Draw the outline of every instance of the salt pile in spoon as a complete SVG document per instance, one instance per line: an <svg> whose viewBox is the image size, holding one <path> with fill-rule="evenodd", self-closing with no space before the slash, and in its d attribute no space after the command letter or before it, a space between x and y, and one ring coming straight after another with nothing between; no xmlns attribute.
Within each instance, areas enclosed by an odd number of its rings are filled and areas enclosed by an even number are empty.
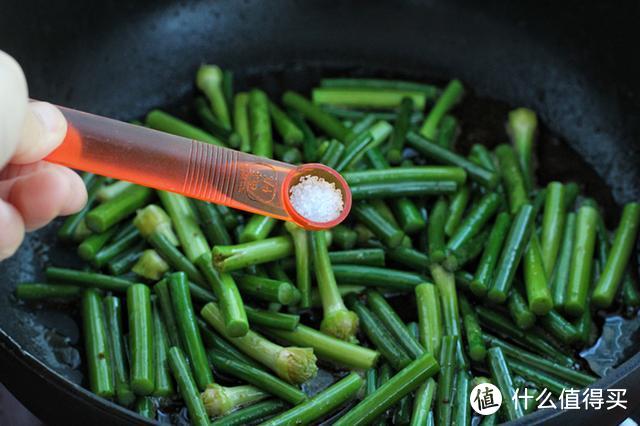
<svg viewBox="0 0 640 426"><path fill-rule="evenodd" d="M344 208L344 204L341 191L336 188L335 184L327 181L321 177L310 175L300 177L300 182L290 188L290 200L291 204L298 213L310 221L321 223L328 222L337 219Z"/></svg>

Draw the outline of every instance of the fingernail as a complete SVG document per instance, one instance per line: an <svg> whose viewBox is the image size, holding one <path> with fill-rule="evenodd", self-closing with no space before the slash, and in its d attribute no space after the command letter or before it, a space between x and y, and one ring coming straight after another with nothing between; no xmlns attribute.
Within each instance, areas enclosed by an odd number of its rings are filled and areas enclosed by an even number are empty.
<svg viewBox="0 0 640 426"><path fill-rule="evenodd" d="M66 134L67 126L66 121L60 110L53 105L45 102L36 101L29 104L28 112L24 124L21 137L11 162L15 164L26 164L35 162L44 158L62 143Z"/></svg>
<svg viewBox="0 0 640 426"><path fill-rule="evenodd" d="M40 101L30 103L30 108L36 117L41 123L46 130L52 133L58 133L62 128L66 126L66 122L60 110L51 104L46 102L38 102Z"/></svg>

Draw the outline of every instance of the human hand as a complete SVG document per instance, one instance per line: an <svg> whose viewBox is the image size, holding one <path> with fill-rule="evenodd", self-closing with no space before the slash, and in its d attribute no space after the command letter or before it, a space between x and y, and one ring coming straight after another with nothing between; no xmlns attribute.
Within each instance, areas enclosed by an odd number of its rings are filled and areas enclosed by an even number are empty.
<svg viewBox="0 0 640 426"><path fill-rule="evenodd" d="M53 105L43 102L28 102L27 84L23 73L16 61L7 54L0 50L0 260L11 256L17 249L23 240L25 231L31 231L42 227L59 215L68 215L79 211L86 202L87 197L86 190L80 177L70 169L41 160L56 148L62 141L66 132L67 124L61 112Z"/></svg>

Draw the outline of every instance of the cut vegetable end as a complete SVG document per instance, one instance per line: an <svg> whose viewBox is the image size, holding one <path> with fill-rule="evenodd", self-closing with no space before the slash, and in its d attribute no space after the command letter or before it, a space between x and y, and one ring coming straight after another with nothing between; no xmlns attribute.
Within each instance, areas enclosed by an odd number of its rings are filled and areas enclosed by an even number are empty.
<svg viewBox="0 0 640 426"><path fill-rule="evenodd" d="M529 306L530 310L534 312L537 315L546 315L553 307L553 301L549 298L540 298L538 299L534 299L530 301Z"/></svg>
<svg viewBox="0 0 640 426"><path fill-rule="evenodd" d="M98 232L104 232L107 228L106 222L99 217L90 213L85 218L86 224L91 231Z"/></svg>
<svg viewBox="0 0 640 426"><path fill-rule="evenodd" d="M353 311L341 310L326 316L323 320L320 327L321 331L324 333L337 338L341 340L348 341L352 339L358 331L359 323L359 318Z"/></svg>
<svg viewBox="0 0 640 426"><path fill-rule="evenodd" d="M477 362L483 361L485 359L487 350L484 347L480 348L475 348L475 347L469 349L469 355L471 359Z"/></svg>
<svg viewBox="0 0 640 426"><path fill-rule="evenodd" d="M564 308L565 312L571 316L576 318L582 315L584 311L584 305L578 302L574 301L566 301L565 304Z"/></svg>
<svg viewBox="0 0 640 426"><path fill-rule="evenodd" d="M487 296L489 300L495 303L501 304L502 303L506 300L506 293L498 290L492 289L488 291Z"/></svg>
<svg viewBox="0 0 640 426"><path fill-rule="evenodd" d="M283 198L285 208L295 223L308 230L319 230L334 227L343 221L347 216L351 207L351 192L345 180L334 170L322 164L306 164L292 170L285 179L283 186L285 193Z"/></svg>
<svg viewBox="0 0 640 426"><path fill-rule="evenodd" d="M477 280L473 280L470 284L470 289L473 294L478 297L484 297L487 293L488 290L486 285Z"/></svg>
<svg viewBox="0 0 640 426"><path fill-rule="evenodd" d="M278 302L284 305L295 304L293 303L298 295L296 291L296 288L291 285L282 285L278 288L278 292L277 299L278 297Z"/></svg>
<svg viewBox="0 0 640 426"><path fill-rule="evenodd" d="M235 320L229 320L225 325L225 329L227 334L231 337L241 337L247 334L249 329L247 321Z"/></svg>
<svg viewBox="0 0 640 426"><path fill-rule="evenodd" d="M148 380L136 379L137 380L132 380L131 385L132 390L135 394L144 396L145 395L150 395L154 389L154 385L153 381Z"/></svg>
<svg viewBox="0 0 640 426"><path fill-rule="evenodd" d="M447 258L447 254L445 250L441 249L435 249L431 254L430 252L431 259L433 263L439 263L443 261Z"/></svg>

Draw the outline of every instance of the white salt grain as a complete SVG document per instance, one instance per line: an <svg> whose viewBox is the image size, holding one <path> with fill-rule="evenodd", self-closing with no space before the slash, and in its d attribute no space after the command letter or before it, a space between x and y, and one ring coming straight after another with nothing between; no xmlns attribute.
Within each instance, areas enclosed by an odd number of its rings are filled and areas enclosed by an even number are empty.
<svg viewBox="0 0 640 426"><path fill-rule="evenodd" d="M290 188L290 201L295 210L302 216L309 220L316 222L328 222L338 218L344 207L341 190L337 189L334 183L330 183L321 177L310 175L302 177L298 183Z"/></svg>

